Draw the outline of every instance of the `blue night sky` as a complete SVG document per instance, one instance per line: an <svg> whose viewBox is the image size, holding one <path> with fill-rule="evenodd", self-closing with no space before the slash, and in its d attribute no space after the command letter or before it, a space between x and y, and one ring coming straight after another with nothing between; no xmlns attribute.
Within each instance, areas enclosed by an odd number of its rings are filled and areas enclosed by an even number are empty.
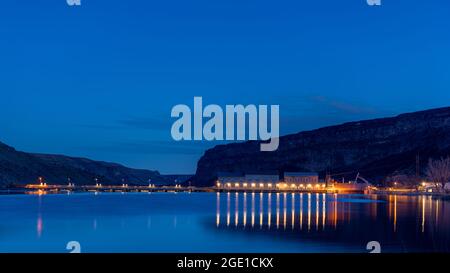
<svg viewBox="0 0 450 273"><path fill-rule="evenodd" d="M39 1L27 0L2 0L0 11L0 141L24 151L63 154L121 163L131 167L156 169L163 173L194 173L198 158L215 143L189 142L175 143L170 137L170 109L178 103L193 105L193 96L202 96L205 104L280 104L281 134L291 133L349 121L395 115L400 113L450 105L450 2L446 0L382 0L382 7L369 7L364 0L297 0L293 1L239 0L166 0L162 1L104 0L82 0L82 7L69 7L64 0Z"/></svg>

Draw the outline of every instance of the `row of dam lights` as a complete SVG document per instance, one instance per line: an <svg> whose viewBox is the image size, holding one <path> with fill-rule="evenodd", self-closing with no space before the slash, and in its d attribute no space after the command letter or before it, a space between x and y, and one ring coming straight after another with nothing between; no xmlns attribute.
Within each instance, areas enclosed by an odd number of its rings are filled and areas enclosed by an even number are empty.
<svg viewBox="0 0 450 273"><path fill-rule="evenodd" d="M315 188L318 189L323 188L323 189L327 186L324 184L317 184L316 183L314 187L313 186L312 184L306 184L308 185L301 184L297 186L297 184L292 184L291 183L290 188L295 189L299 188L304 189L304 188L309 189ZM276 188L286 189L290 186L286 183L276 183ZM267 184L267 188L272 188L274 184L270 183L265 184L263 183L259 183L259 188L264 188ZM231 183L225 183L224 186L227 188L232 188L233 184ZM255 183L250 183L250 188L257 188L257 184ZM238 188L241 187L240 183L234 183L234 187L234 188ZM248 188L248 183L242 183L242 187L244 188ZM219 189L222 185L220 182L217 182L217 186Z"/></svg>
<svg viewBox="0 0 450 273"><path fill-rule="evenodd" d="M150 184L149 183L148 188L156 188L156 185L154 184ZM129 186L128 184L122 184L121 187L126 188L130 187ZM98 183L94 186L97 187L102 187L102 184L100 183ZM179 185L175 185L176 189L178 187L182 187ZM72 186L74 185L73 183ZM70 187L70 184L69 185Z"/></svg>

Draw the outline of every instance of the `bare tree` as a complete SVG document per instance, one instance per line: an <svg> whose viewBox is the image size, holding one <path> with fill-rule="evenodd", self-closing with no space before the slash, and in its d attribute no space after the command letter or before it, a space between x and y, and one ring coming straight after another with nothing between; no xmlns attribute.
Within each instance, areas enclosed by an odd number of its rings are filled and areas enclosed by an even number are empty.
<svg viewBox="0 0 450 273"><path fill-rule="evenodd" d="M440 183L444 188L445 184L445 183L450 182L450 157L446 157L448 158L443 158L436 160L429 159L428 166L426 172L428 179L435 183Z"/></svg>

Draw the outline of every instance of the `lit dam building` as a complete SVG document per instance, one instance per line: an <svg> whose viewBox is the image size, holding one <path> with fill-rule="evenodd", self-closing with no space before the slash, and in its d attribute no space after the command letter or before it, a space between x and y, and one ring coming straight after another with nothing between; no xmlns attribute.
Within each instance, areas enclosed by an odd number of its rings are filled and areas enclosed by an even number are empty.
<svg viewBox="0 0 450 273"><path fill-rule="evenodd" d="M365 183L339 183L320 181L318 173L312 172L285 172L282 177L275 173L254 174L230 173L221 173L218 173L215 187L219 190L246 191L304 191L327 192L365 192L369 189L369 185Z"/></svg>
<svg viewBox="0 0 450 273"><path fill-rule="evenodd" d="M247 189L252 190L306 190L325 190L326 186L325 182L319 182L319 177L317 173L307 172L309 173L295 172L286 172L283 179L277 174L250 174L228 173L219 173L216 183L216 187L220 189L239 190L243 190Z"/></svg>

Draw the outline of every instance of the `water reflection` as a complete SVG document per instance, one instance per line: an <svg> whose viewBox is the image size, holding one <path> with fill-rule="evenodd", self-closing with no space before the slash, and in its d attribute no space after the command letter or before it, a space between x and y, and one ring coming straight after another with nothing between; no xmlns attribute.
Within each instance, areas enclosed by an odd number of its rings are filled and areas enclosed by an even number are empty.
<svg viewBox="0 0 450 273"><path fill-rule="evenodd" d="M264 207L263 204L263 193L261 193L259 194L260 198L259 211L260 211L259 216L260 221L259 224L261 229L263 226L263 220L264 222L263 215L264 215L263 212L264 209L262 208Z"/></svg>
<svg viewBox="0 0 450 273"><path fill-rule="evenodd" d="M394 221L393 219L394 225L394 232L396 232L397 222L397 195L395 195L394 198Z"/></svg>
<svg viewBox="0 0 450 273"><path fill-rule="evenodd" d="M239 222L239 194L240 193L236 192L235 203L235 218L234 223L235 221L235 226L238 226Z"/></svg>
<svg viewBox="0 0 450 273"><path fill-rule="evenodd" d="M247 222L247 194L245 191L243 194L243 223L244 227L246 226Z"/></svg>
<svg viewBox="0 0 450 273"><path fill-rule="evenodd" d="M334 228L337 228L337 201L336 196L331 200L327 199L327 194L281 193L248 193L252 196L249 201L246 193L236 193L232 195L231 193L226 193L226 209L225 218L226 226L229 227L231 215L234 214L234 227L247 227L247 222L248 214L250 214L250 224L253 229L256 225L261 229L265 228L270 229L272 225L272 221L276 223L276 229L282 228L285 229L289 228L293 230L297 228L304 229L305 222L309 231L313 227L317 230L323 230L329 224L328 219L332 219ZM221 199L224 194L216 194L216 226L219 227L222 222ZM272 204L275 203L275 216L272 212ZM327 208L331 202L333 209L328 211ZM305 194L306 196L306 205L305 202Z"/></svg>
<svg viewBox="0 0 450 273"><path fill-rule="evenodd" d="M227 193L227 219L226 221L228 227L230 224L230 193Z"/></svg>
<svg viewBox="0 0 450 273"><path fill-rule="evenodd" d="M220 195L219 191L216 195L216 226L218 227L220 224Z"/></svg>
<svg viewBox="0 0 450 273"><path fill-rule="evenodd" d="M42 234L43 226L42 214L41 216L40 212L38 215L36 227L37 233L37 237L40 238Z"/></svg>
<svg viewBox="0 0 450 273"><path fill-rule="evenodd" d="M152 218L153 217L149 216L147 218L147 229L151 229L152 225ZM217 223L217 227L219 224L220 223ZM220 198L217 199L220 200Z"/></svg>
<svg viewBox="0 0 450 273"><path fill-rule="evenodd" d="M239 251L273 251L275 245L280 251L290 250L294 252L317 251L365 251L365 243L374 240L382 242L385 252L434 251L450 251L450 201L429 196L383 195L351 195L315 193L259 193L232 192L207 194L201 193L169 195L162 194L144 195L122 194L83 195L30 197L22 207L20 216L15 220L18 224L29 216L27 229L12 239L7 246L0 247L4 251L16 243L19 250L32 238L36 242L36 247L51 241L64 241L75 234L80 238L86 238L93 242L91 247L100 247L106 236L125 236L128 243L116 246L115 251L121 251L126 244L132 250L137 235L148 242L158 242L158 244L147 243L153 248L144 250L159 251L163 249L170 251L182 245L189 251L193 250L206 251L197 247L199 240L205 245L212 245L206 250L217 251L235 251L235 247L230 247L230 238L234 238L233 244L239 245ZM10 209L4 201L0 215L6 219L10 213ZM67 198L78 201L79 206L62 206L63 202L67 202ZM164 234L177 237L168 248ZM15 209L23 199L17 198ZM116 205L117 210L111 210L112 204ZM192 236L185 236L188 229ZM237 232L240 236L231 236ZM259 244L256 250L254 242ZM60 227L62 222L66 228Z"/></svg>
<svg viewBox="0 0 450 273"><path fill-rule="evenodd" d="M271 201L272 197L272 193L268 193L267 195L268 211L268 226L269 230L271 226L272 208L271 206L272 202Z"/></svg>
<svg viewBox="0 0 450 273"><path fill-rule="evenodd" d="M300 213L299 217L300 217L299 221L300 229L302 229L303 225L303 193L300 193Z"/></svg>
<svg viewBox="0 0 450 273"><path fill-rule="evenodd" d="M39 239L41 237L43 229L42 209L42 198L40 194L38 197L38 209L37 222L36 226L37 238Z"/></svg>
<svg viewBox="0 0 450 273"><path fill-rule="evenodd" d="M287 207L286 202L287 204L286 197L287 193L284 193L283 196L283 226L285 230L286 228L286 221L287 211Z"/></svg>
<svg viewBox="0 0 450 273"><path fill-rule="evenodd" d="M324 194L322 194L322 225L323 229L325 229L326 215L326 195Z"/></svg>
<svg viewBox="0 0 450 273"><path fill-rule="evenodd" d="M308 193L308 212L307 210L308 218L308 231L310 231L311 227L311 193Z"/></svg>
<svg viewBox="0 0 450 273"><path fill-rule="evenodd" d="M422 234L425 230L425 197L422 196L421 199L422 197Z"/></svg>
<svg viewBox="0 0 450 273"><path fill-rule="evenodd" d="M254 227L255 219L255 194L253 191L252 195L251 204L251 224L252 228Z"/></svg>
<svg viewBox="0 0 450 273"><path fill-rule="evenodd" d="M315 208L316 214L316 222L315 220L316 226L316 230L318 230L319 226L319 200L318 196L319 198L319 193L316 193L316 204Z"/></svg>
<svg viewBox="0 0 450 273"><path fill-rule="evenodd" d="M321 232L326 231L333 235L338 230L348 232L348 237L363 232L364 236L373 237L378 233L389 232L381 235L396 238L394 234L410 233L414 231L427 235L440 228L440 223L450 227L450 217L443 215L443 205L450 209L449 203L429 196L416 196L394 195L387 196L365 195L345 195L318 193L254 193L217 194L216 224L218 228L222 227L222 217L226 217L226 226L229 227L231 213L234 213L234 228L247 227L247 215L250 214L251 228L256 228L264 230L277 230L286 231ZM221 208L222 198L226 198L227 208L225 215ZM230 203L234 203L234 208L231 208ZM386 226L391 226L386 232ZM250 194L251 198L246 197Z"/></svg>
<svg viewBox="0 0 450 273"><path fill-rule="evenodd" d="M292 195L291 202L292 200L291 207L291 225L292 229L294 229L295 223L295 195L293 192Z"/></svg>
<svg viewBox="0 0 450 273"><path fill-rule="evenodd" d="M279 226L279 219L280 215L279 217L280 209L280 203L279 205L280 200L279 195L280 197L280 193L276 193L276 226L278 230Z"/></svg>

